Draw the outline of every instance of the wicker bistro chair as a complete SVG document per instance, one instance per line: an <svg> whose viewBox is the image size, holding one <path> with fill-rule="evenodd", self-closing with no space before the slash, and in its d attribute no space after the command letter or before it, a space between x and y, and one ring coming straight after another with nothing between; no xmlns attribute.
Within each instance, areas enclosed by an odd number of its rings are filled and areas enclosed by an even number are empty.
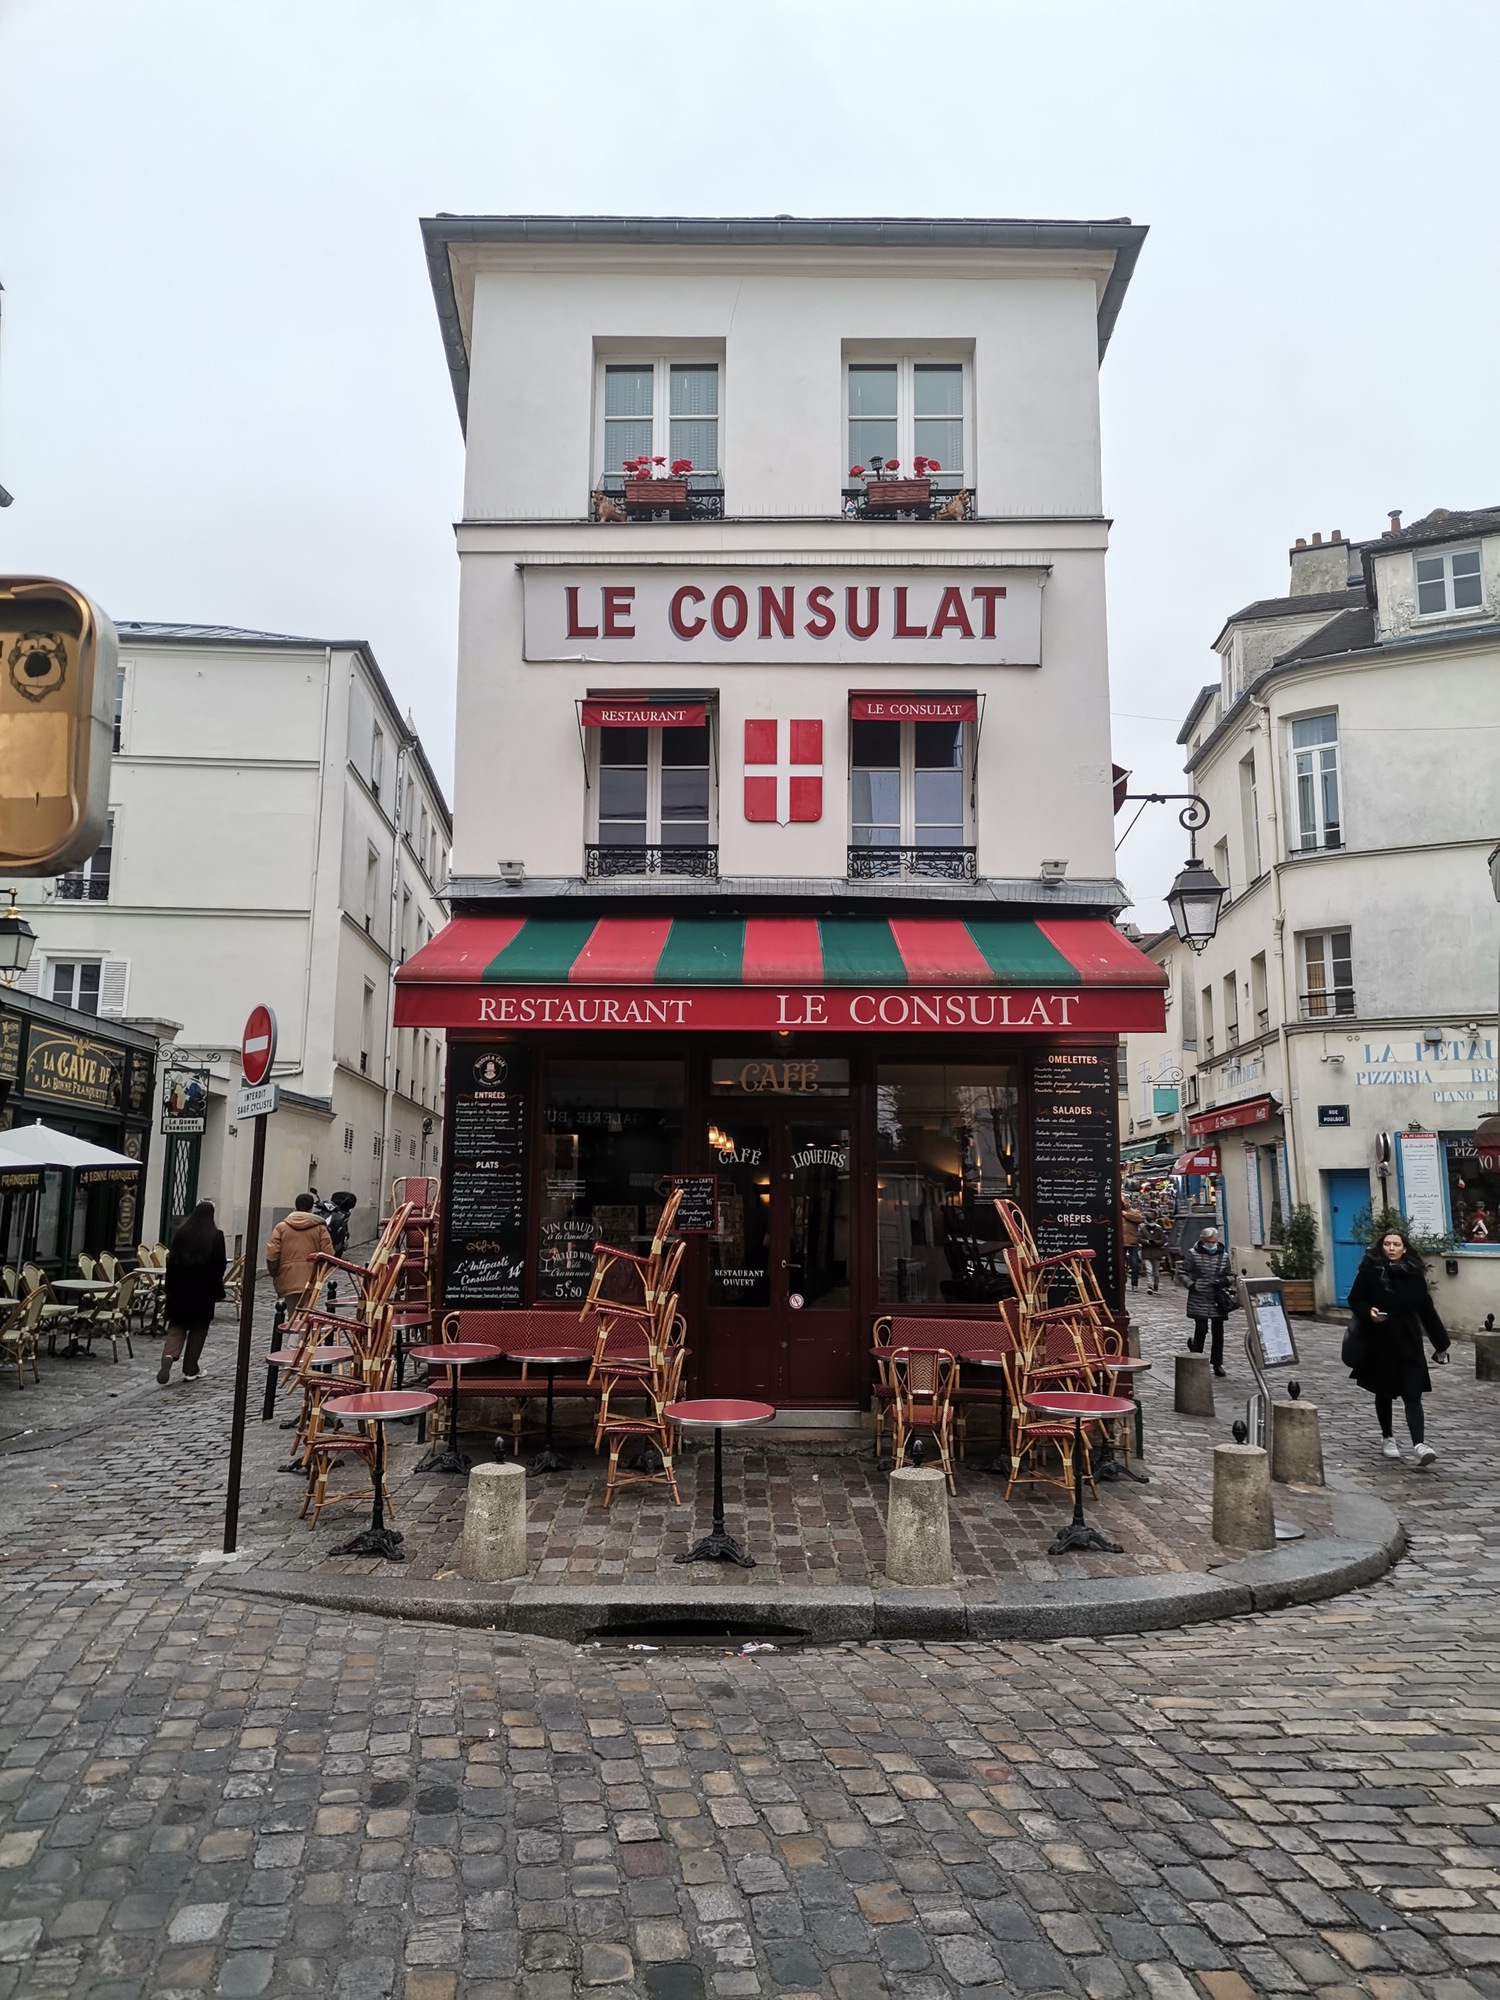
<svg viewBox="0 0 1500 2000"><path fill-rule="evenodd" d="M593 1447L597 1452L611 1417L611 1397L655 1397L667 1366L683 1354L687 1322L677 1309L677 1295L673 1294L660 1302L653 1322L620 1321L602 1315L587 1380L598 1389L599 1403Z"/></svg>
<svg viewBox="0 0 1500 2000"><path fill-rule="evenodd" d="M602 1421L599 1434L608 1441L609 1458L604 1505L610 1507L615 1493L623 1485L665 1483L674 1505L681 1502L673 1462L676 1445L675 1428L664 1412L678 1397L686 1352L680 1345L670 1350L645 1389L647 1408L643 1413L626 1416L609 1412ZM619 1463L622 1447L631 1442L654 1446L660 1465L637 1462L623 1471Z"/></svg>
<svg viewBox="0 0 1500 2000"><path fill-rule="evenodd" d="M78 1333L91 1344L93 1337L100 1334L111 1341L114 1362L118 1364L118 1347L121 1337L125 1340L128 1355L134 1358L129 1328L129 1314L137 1280L133 1273L117 1281L109 1292L85 1301L79 1312Z"/></svg>
<svg viewBox="0 0 1500 2000"><path fill-rule="evenodd" d="M24 1368L29 1361L35 1383L40 1381L36 1358L42 1306L45 1302L45 1293L38 1289L28 1300L11 1302L0 1325L0 1357L16 1366L18 1387L25 1389Z"/></svg>
<svg viewBox="0 0 1500 2000"><path fill-rule="evenodd" d="M1011 1438L1011 1468L1005 1496L1008 1500L1016 1483L1059 1485L1072 1496L1075 1426L1070 1420L1031 1410L1025 1401L1028 1394L1044 1389L1089 1391L1095 1386L1093 1371L1079 1341L1076 1315L1059 1313L1018 1369ZM1061 1469L1055 1474L1022 1469L1049 1446L1056 1447ZM1095 1424L1086 1421L1082 1429L1083 1473L1096 1497L1088 1435Z"/></svg>
<svg viewBox="0 0 1500 2000"><path fill-rule="evenodd" d="M97 1266L97 1259L92 1255L85 1252L78 1252L77 1261L80 1276L87 1280L91 1280L96 1276Z"/></svg>
<svg viewBox="0 0 1500 2000"><path fill-rule="evenodd" d="M892 1388L891 1416L893 1425L893 1470L904 1466L908 1441L916 1430L929 1431L937 1448L950 1493L956 1492L953 1468L953 1389L957 1374L957 1361L951 1352L942 1349L892 1348L887 1364Z"/></svg>
<svg viewBox="0 0 1500 2000"><path fill-rule="evenodd" d="M0 1270L0 1294L11 1300L19 1300L18 1275L15 1267L5 1265Z"/></svg>
<svg viewBox="0 0 1500 2000"><path fill-rule="evenodd" d="M116 1282L122 1275L117 1257L108 1252L104 1252L99 1255L98 1262L99 1273L112 1283Z"/></svg>

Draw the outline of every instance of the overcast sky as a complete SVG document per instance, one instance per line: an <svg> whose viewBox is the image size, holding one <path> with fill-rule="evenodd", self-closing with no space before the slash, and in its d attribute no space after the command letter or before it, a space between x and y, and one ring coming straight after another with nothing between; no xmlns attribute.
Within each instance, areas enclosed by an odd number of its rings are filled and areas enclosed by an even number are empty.
<svg viewBox="0 0 1500 2000"><path fill-rule="evenodd" d="M544 0L0 0L0 480L16 497L0 518L0 570L53 572L85 587L116 617L233 623L327 638L367 637L445 781L451 769L461 443L416 224L433 211L1130 217L1152 228L1102 372L1116 754L1143 787L1180 788L1176 726L1214 664L1207 647L1230 609L1285 588L1286 549L1298 533L1375 534L1388 513L1499 503L1495 112L1500 26L1497 0L1239 0ZM1157 807L1120 854L1141 923L1155 922L1185 839Z"/></svg>

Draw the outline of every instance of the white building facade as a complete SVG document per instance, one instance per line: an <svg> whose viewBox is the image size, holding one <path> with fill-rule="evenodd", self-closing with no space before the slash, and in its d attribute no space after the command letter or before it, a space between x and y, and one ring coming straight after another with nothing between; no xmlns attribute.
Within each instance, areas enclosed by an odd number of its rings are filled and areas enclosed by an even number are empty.
<svg viewBox="0 0 1500 2000"><path fill-rule="evenodd" d="M1189 1120L1190 1141L1220 1148L1228 1233L1242 1267L1263 1273L1275 1225L1292 1201L1309 1202L1320 1219L1320 1302L1342 1303L1358 1262L1360 1213L1388 1202L1431 1239L1452 1238L1450 1253L1433 1260L1440 1308L1456 1327L1472 1329L1495 1304L1500 1255L1500 1182L1474 1150L1475 1126L1496 1104L1498 911L1485 864L1500 825L1500 510L1435 514L1360 544L1319 536L1292 549L1289 594L1251 604L1228 620L1217 641L1221 678L1203 690L1182 731L1189 782L1212 810L1202 845L1231 893L1214 941L1191 966L1196 999L1198 1103Z"/></svg>
<svg viewBox="0 0 1500 2000"><path fill-rule="evenodd" d="M441 927L451 821L441 789L367 646L221 628L122 622L107 840L88 863L55 881L16 884L38 938L26 987L91 1015L149 1025L162 1039L155 1138L141 1210L142 1238L166 1237L194 1199L213 1198L230 1241L243 1235L253 1127L233 1120L242 1028L253 1005L264 1002L277 1014L280 1109L269 1122L263 1203L265 1232L304 1187L356 1194L350 1241L366 1237L397 1173L432 1171L441 1146L443 1036L393 1028L393 972Z"/></svg>
<svg viewBox="0 0 1500 2000"><path fill-rule="evenodd" d="M452 1059L446 1296L454 1304L577 1307L597 1239L639 1246L672 1182L686 1181L694 1240L683 1277L697 1387L810 1408L856 1407L867 1395L869 1321L883 1305L961 1312L998 1295L997 1193L1034 1204L1043 1238L1094 1241L1114 1282L1117 1035L1160 1021L1160 973L1113 928L1123 898L1113 868L1098 367L1144 232L1128 224L922 223L442 217L424 226L466 449L452 926L398 981L398 1021L444 1027Z"/></svg>

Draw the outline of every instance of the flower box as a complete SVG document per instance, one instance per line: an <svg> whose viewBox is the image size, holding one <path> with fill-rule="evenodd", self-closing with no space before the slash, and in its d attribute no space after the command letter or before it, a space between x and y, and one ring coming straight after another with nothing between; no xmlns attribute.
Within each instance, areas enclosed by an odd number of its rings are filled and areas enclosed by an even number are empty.
<svg viewBox="0 0 1500 2000"><path fill-rule="evenodd" d="M931 498L931 480L925 477L870 479L865 491L865 505L868 512L894 512L929 506Z"/></svg>
<svg viewBox="0 0 1500 2000"><path fill-rule="evenodd" d="M1315 1316L1316 1310L1313 1279L1282 1279L1280 1282L1284 1307L1289 1315L1300 1316Z"/></svg>
<svg viewBox="0 0 1500 2000"><path fill-rule="evenodd" d="M686 478L627 480L623 489L623 502L628 511L685 513L688 506L689 484Z"/></svg>

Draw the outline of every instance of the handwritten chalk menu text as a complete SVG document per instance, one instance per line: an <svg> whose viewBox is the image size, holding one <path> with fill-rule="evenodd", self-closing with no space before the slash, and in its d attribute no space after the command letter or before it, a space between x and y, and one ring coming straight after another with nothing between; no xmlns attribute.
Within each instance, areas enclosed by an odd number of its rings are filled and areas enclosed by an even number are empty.
<svg viewBox="0 0 1500 2000"><path fill-rule="evenodd" d="M1113 1050L1053 1049L1035 1060L1032 1072L1032 1155L1033 1229L1043 1258L1081 1247L1094 1251L1094 1268L1106 1299L1117 1306L1120 1300L1117 1260L1117 1056ZM1053 1288L1053 1303L1064 1303L1072 1294L1071 1284Z"/></svg>
<svg viewBox="0 0 1500 2000"><path fill-rule="evenodd" d="M516 1307L524 1302L526 1227L527 1134L530 1072L529 1051L456 1045L449 1047L454 1079L450 1107L445 1300L450 1306Z"/></svg>

